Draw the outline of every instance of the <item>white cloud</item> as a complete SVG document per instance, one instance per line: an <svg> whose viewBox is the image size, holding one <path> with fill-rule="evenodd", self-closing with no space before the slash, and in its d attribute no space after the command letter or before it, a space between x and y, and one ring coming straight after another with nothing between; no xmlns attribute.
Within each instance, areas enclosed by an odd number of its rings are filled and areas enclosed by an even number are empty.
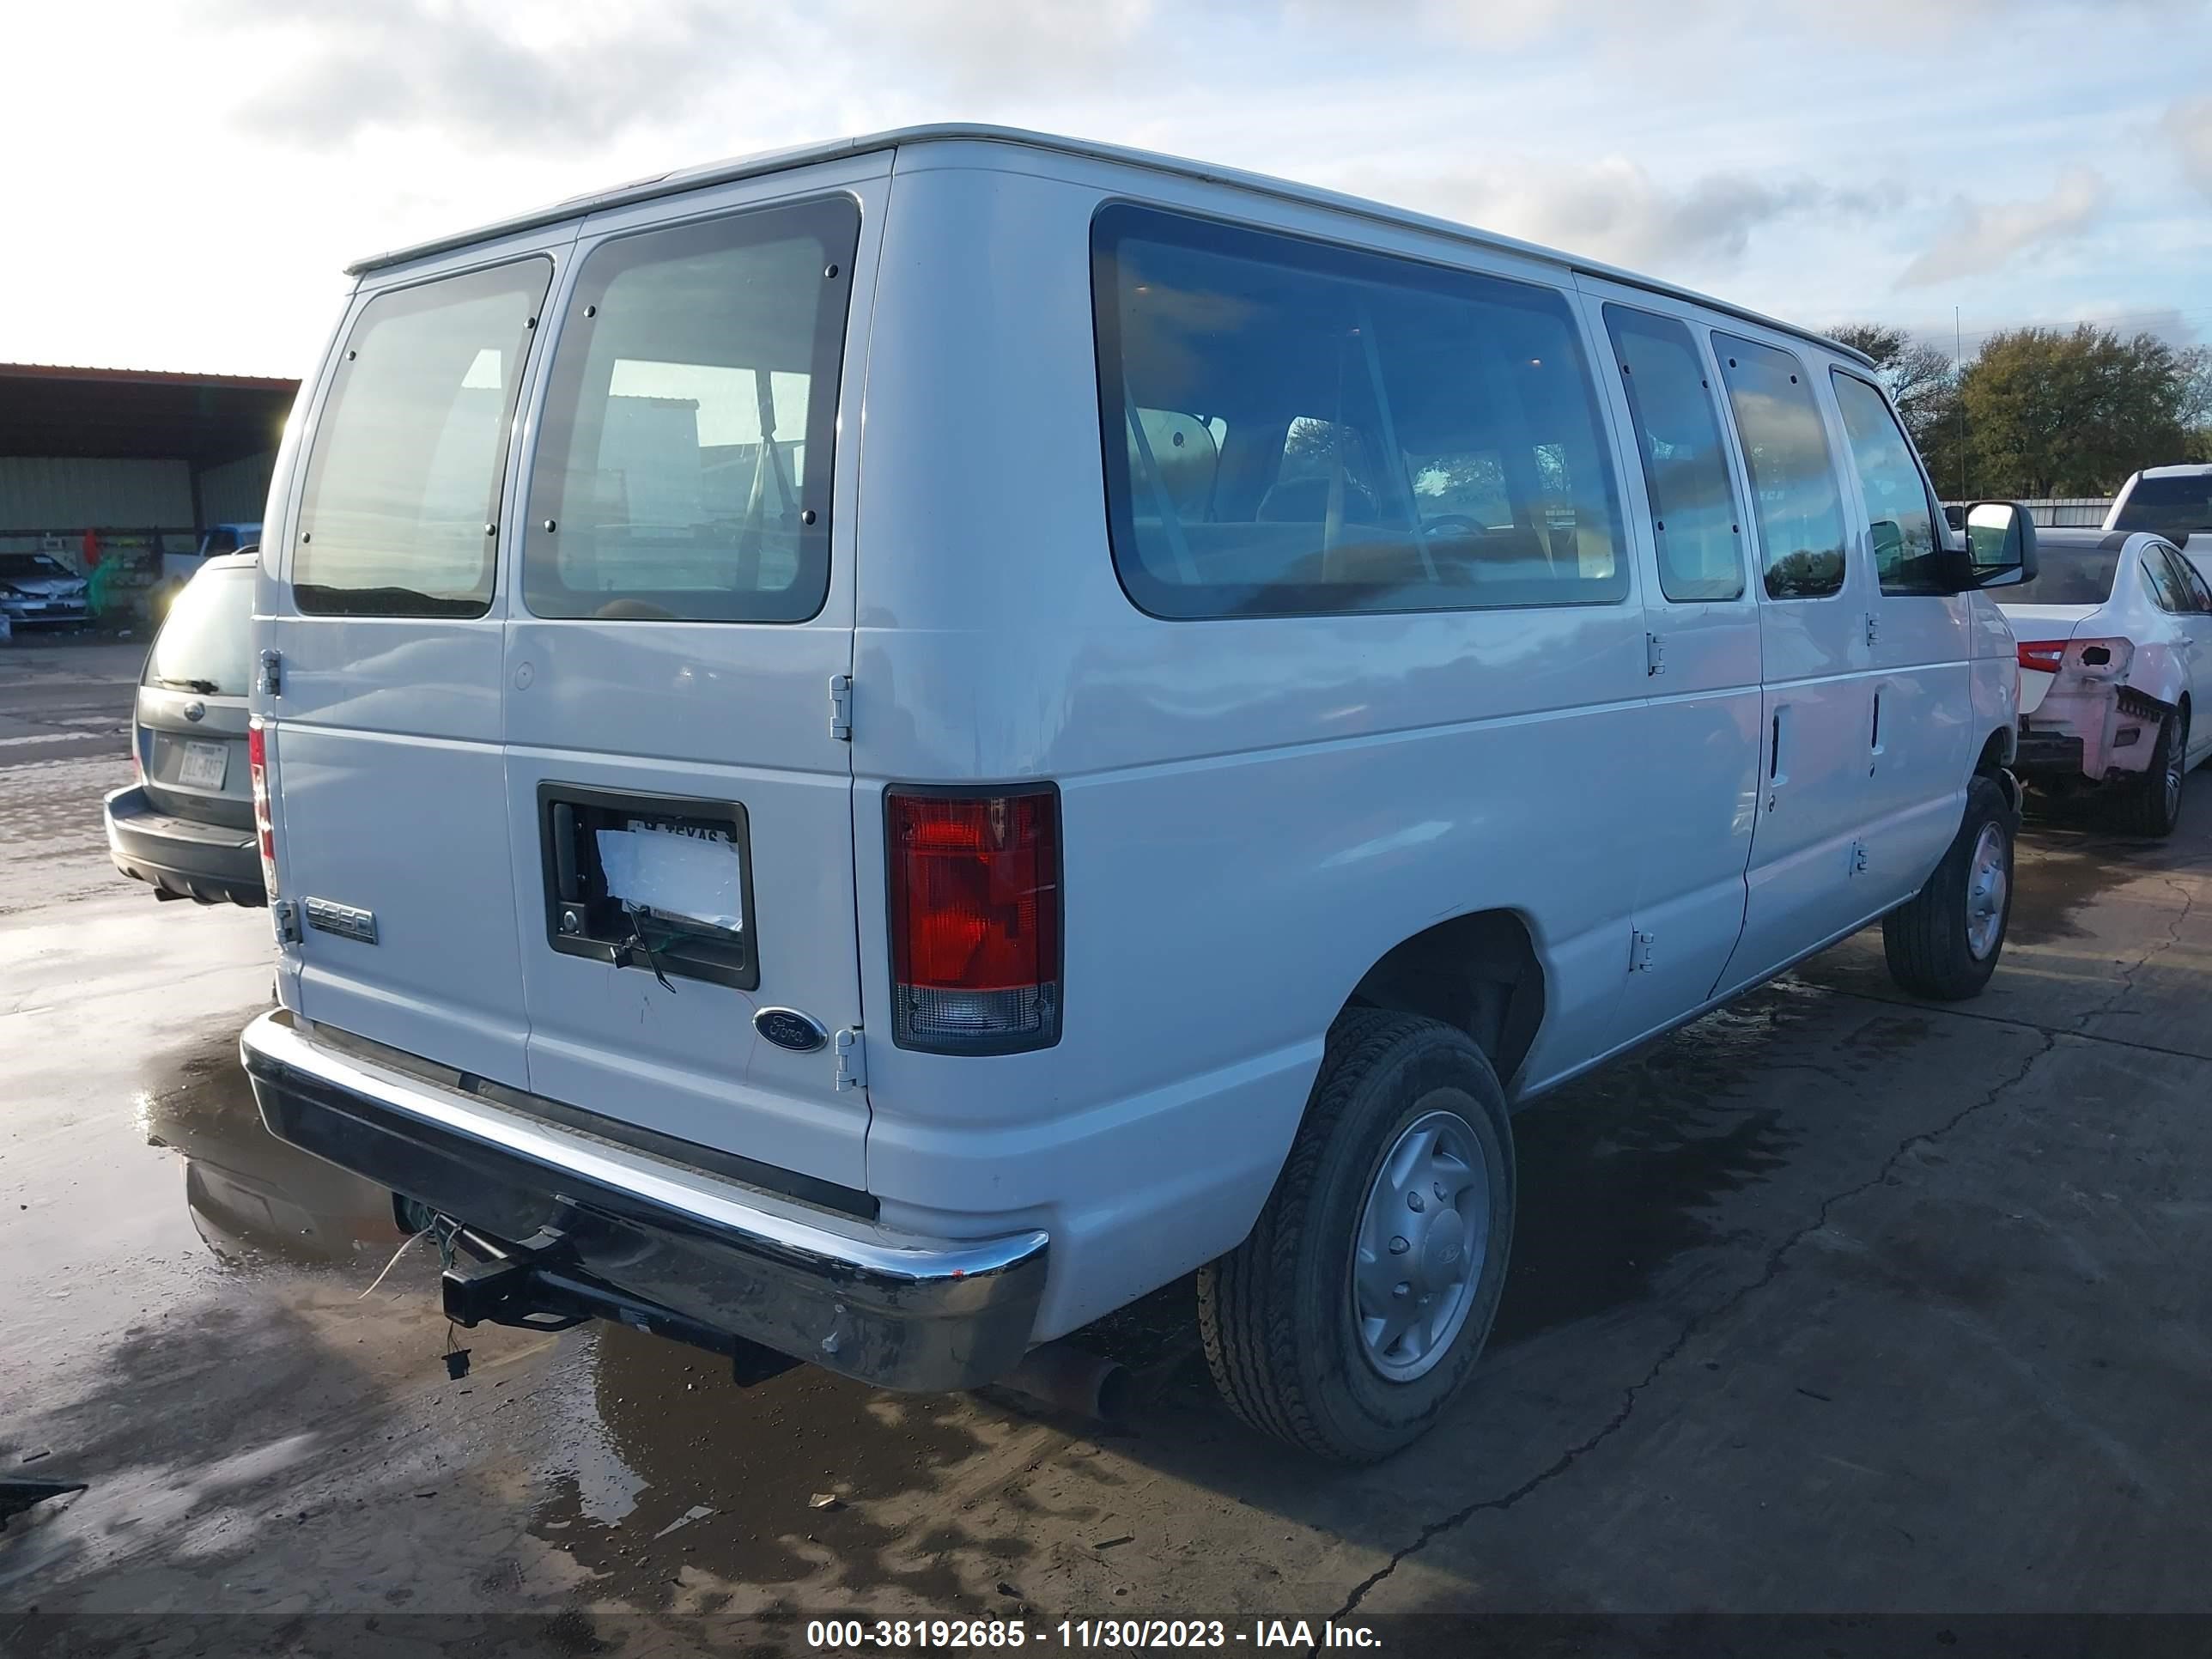
<svg viewBox="0 0 2212 1659"><path fill-rule="evenodd" d="M2212 197L2212 94L2178 101L2168 109L2160 124L2163 132L2172 144L2185 174L2208 197Z"/></svg>
<svg viewBox="0 0 2212 1659"><path fill-rule="evenodd" d="M670 0L614 14L577 3L517 9L497 0L360 0L325 11L305 10L289 0L205 0L209 19L239 32L248 49L286 64L234 118L328 147L369 131L436 130L475 146L502 149L575 149L638 128L664 128L698 106L764 78L781 82L784 94L836 93L855 80L897 82L964 99L1012 84L1032 88L1093 81L1129 64L1131 49L1154 18L1155 0L834 0L803 7L782 0Z"/></svg>
<svg viewBox="0 0 2212 1659"><path fill-rule="evenodd" d="M2092 168L2068 167L2048 194L2027 200L1974 204L1961 197L1955 199L1937 240L1913 259L1899 278L1899 287L1923 286L1997 270L2021 253L2081 235L2108 210L2112 194L2105 179Z"/></svg>
<svg viewBox="0 0 2212 1659"><path fill-rule="evenodd" d="M1862 41L1896 28L1909 28L1920 41L1994 27L2033 17L2075 16L2091 27L2118 13L2152 17L2201 15L2203 0L1863 0L1842 7L1830 0L1286 0L1285 11L1293 18L1362 19L1483 44L1523 46L1567 36L1590 48L1674 39L1686 32L1771 34L1778 28L1801 28Z"/></svg>
<svg viewBox="0 0 2212 1659"><path fill-rule="evenodd" d="M1663 183L1642 164L1619 155L1583 164L1508 156L1478 169L1425 179L1371 175L1356 179L1355 186L1367 193L1586 257L1654 271L1724 268L1741 257L1756 231L1785 219L1816 210L1847 216L1864 212L1869 202L1858 193L1839 191L1802 177L1769 180L1735 173L1705 173L1679 185Z"/></svg>
<svg viewBox="0 0 2212 1659"><path fill-rule="evenodd" d="M25 138L0 170L0 216L11 250L0 358L295 374L327 335L346 260L622 180L722 156L916 121L973 118L1063 131L1354 190L1690 281L1780 315L1817 320L1966 301L1967 321L2181 306L2200 324L2190 276L2212 265L2212 216L2172 166L2141 167L2130 147L2192 164L2206 89L2172 19L2204 17L2200 0L346 0L343 9L283 0L104 0L22 9L10 20L11 121ZM2002 248L2021 209L1990 208L1978 238L1972 203L2032 204L2069 164L2110 179L2113 203L2051 258L2020 252L1957 293L1893 284L1919 249Z"/></svg>

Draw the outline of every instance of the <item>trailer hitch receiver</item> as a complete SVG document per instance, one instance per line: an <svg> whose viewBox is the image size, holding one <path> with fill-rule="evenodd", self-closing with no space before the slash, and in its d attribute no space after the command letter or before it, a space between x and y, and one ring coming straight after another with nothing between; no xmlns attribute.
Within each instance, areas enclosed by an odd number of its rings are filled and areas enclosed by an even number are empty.
<svg viewBox="0 0 2212 1659"><path fill-rule="evenodd" d="M549 1226L521 1243L507 1243L463 1225L455 1237L456 1255L441 1277L443 1308L448 1318L465 1328L489 1323L544 1333L563 1332L593 1318L611 1320L644 1333L687 1344L730 1358L734 1379L740 1386L751 1386L797 1366L800 1361L606 1285L576 1267L574 1251L564 1234Z"/></svg>

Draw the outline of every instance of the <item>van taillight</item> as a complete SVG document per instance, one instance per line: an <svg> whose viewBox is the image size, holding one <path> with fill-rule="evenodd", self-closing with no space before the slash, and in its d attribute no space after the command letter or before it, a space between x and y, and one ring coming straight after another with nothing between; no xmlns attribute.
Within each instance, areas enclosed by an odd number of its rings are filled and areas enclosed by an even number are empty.
<svg viewBox="0 0 2212 1659"><path fill-rule="evenodd" d="M949 1054L999 1054L1051 1046L1060 1035L1061 971L1059 797L1048 788L988 794L894 788L886 795L893 994L893 1040L898 1047Z"/></svg>
<svg viewBox="0 0 2212 1659"><path fill-rule="evenodd" d="M266 743L264 722L257 716L250 720L248 738L249 768L254 823L266 896L272 903L279 897L266 762Z"/></svg>

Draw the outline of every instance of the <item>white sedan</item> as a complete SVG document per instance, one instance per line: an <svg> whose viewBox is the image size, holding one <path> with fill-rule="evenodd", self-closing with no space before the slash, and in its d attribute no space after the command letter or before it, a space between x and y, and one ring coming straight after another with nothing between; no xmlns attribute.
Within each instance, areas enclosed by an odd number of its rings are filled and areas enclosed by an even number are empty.
<svg viewBox="0 0 2212 1659"><path fill-rule="evenodd" d="M2170 834L2178 818L2185 772L2212 750L2212 716L2192 718L2212 696L2212 587L2171 543L2155 534L2055 529L2038 532L2039 572L2033 580L2004 589L2000 601L2019 643L2021 722L2015 770L2054 798L2094 790L2114 795L2128 827L2154 837Z"/></svg>

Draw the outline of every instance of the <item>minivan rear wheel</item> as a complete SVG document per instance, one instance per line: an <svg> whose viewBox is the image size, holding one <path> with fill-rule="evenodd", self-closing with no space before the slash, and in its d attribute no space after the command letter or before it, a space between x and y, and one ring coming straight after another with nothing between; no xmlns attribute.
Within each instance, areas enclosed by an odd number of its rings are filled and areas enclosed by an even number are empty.
<svg viewBox="0 0 2212 1659"><path fill-rule="evenodd" d="M1978 775L1969 785L1966 809L1960 829L1942 862L1916 896L1883 918L1885 957L1893 981L1911 994L1935 1000L1960 1000L1978 994L1994 973L2008 927L2018 817L2005 790L1991 777Z"/></svg>
<svg viewBox="0 0 2212 1659"><path fill-rule="evenodd" d="M1199 1322L1210 1369L1229 1406L1252 1425L1323 1457L1350 1463L1374 1462L1418 1438L1465 1384L1486 1343L1503 1288L1513 1225L1515 1187L1510 1133L1503 1091L1486 1055L1462 1031L1429 1018L1364 1008L1343 1014L1333 1027L1304 1120L1273 1193L1247 1241L1198 1275Z"/></svg>

